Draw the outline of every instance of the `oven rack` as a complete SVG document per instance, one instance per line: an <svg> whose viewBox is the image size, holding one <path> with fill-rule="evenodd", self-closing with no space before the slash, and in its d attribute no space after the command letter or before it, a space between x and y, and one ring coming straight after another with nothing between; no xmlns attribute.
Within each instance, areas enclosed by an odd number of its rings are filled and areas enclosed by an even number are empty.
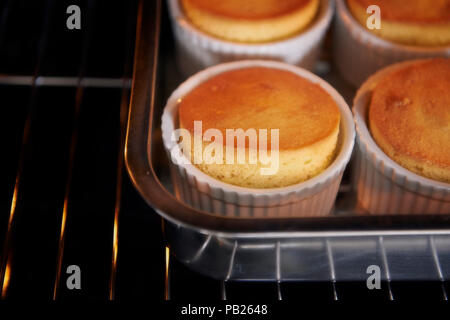
<svg viewBox="0 0 450 320"><path fill-rule="evenodd" d="M102 13L109 12L102 1L16 1L0 1L0 90L4 107L3 137L7 137L5 158L9 165L2 167L0 222L0 290L2 299L121 299L142 299L148 302L163 299L237 299L258 298L262 300L312 298L327 300L360 299L368 293L380 293L381 299L426 298L447 301L449 261L447 235L439 233L430 221L423 223L432 229L431 235L406 228L398 234L383 233L343 234L321 234L317 237L297 237L294 242L276 236L267 243L254 243L253 239L222 237L225 233L196 233L197 229L188 228L197 236L202 235L192 257L185 251L177 252L173 242L163 240L160 217L136 193L124 169L123 150L131 83L132 53L137 12L145 20L148 33L156 32L161 2L156 1L122 2L111 12L117 23L122 15L128 17L112 31ZM363 273L358 273L358 280L347 281L345 264L356 264L358 254L341 256L341 251L361 236L367 244L366 254L380 249L376 255L383 271L382 291L366 289ZM234 248L233 258L225 264L231 272L227 280L216 280L192 271L184 266L190 261L199 261L218 240ZM305 250L314 243L313 249L325 270L321 277L288 277L280 261L286 258L285 250ZM265 281L236 281L246 279L237 274L245 250L263 250L271 253L275 269ZM410 282L404 277L396 277L398 268L394 246L400 239L417 244L415 257L424 261L423 273L431 272L420 281ZM65 21L58 18L68 5L77 3L90 14L81 36L59 33L57 26ZM66 268L74 263L82 269L82 290L68 290L65 286ZM34 44L20 50L12 59L5 50L15 45L15 39L8 35L17 27L13 18L20 14L24 29L18 28L12 36ZM172 229L184 228L166 220L163 226L168 237ZM113 145L105 150L100 147L97 140L110 139ZM123 50L125 54L116 60L102 56L109 51L113 57ZM351 190L347 183L339 190L342 195ZM344 202L338 206L345 209L348 197L339 197ZM101 41L110 32L115 40ZM45 138L59 138L59 145ZM126 29L125 36L117 36L121 29ZM51 45L56 39L62 50ZM67 36L75 43L68 46Z"/></svg>

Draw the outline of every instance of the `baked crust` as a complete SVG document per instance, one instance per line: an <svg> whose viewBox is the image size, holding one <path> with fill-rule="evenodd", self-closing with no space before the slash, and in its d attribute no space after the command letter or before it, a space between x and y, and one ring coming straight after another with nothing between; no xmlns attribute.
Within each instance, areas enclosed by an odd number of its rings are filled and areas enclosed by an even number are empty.
<svg viewBox="0 0 450 320"><path fill-rule="evenodd" d="M201 30L212 35L225 40L240 42L247 42L251 43L272 41L290 36L303 30L312 22L316 15L319 7L319 0L248 0L244 1L240 0L229 0L225 1L209 0L180 0L183 8L186 15L193 24Z"/></svg>
<svg viewBox="0 0 450 320"><path fill-rule="evenodd" d="M250 67L222 73L202 83L182 99L179 109L180 125L193 133L194 121L203 120L203 131L212 128L220 129L224 137L227 129L233 128L252 129L279 129L279 150L293 150L313 144L329 136L339 124L340 114L338 107L329 94L319 86L289 71L263 67Z"/></svg>
<svg viewBox="0 0 450 320"><path fill-rule="evenodd" d="M381 13L381 29L367 30L381 37L394 42L411 45L428 46L445 46L450 44L450 0L410 0L406 1L402 0L347 0L348 7L352 14L361 25L366 26L366 22L369 15L366 11L370 5L379 5Z"/></svg>
<svg viewBox="0 0 450 320"><path fill-rule="evenodd" d="M380 80L373 91L369 111L369 124L372 135L379 146L387 155L404 167L414 172L435 180L450 182L450 59L433 59L414 63L392 72Z"/></svg>

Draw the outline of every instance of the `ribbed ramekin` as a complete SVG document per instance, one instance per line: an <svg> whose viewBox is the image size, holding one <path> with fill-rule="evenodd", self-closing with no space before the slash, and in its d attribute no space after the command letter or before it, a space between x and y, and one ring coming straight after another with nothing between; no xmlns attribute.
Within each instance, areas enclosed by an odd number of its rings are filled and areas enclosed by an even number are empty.
<svg viewBox="0 0 450 320"><path fill-rule="evenodd" d="M162 132L164 146L169 155L172 175L176 193L181 200L195 207L212 213L234 217L243 217L324 216L330 214L339 187L343 172L351 156L355 134L353 119L350 109L339 93L323 80L310 72L295 66L273 61L253 60L248 60L221 64L207 69L198 73L187 80L176 89L167 101L162 118ZM340 133L338 141L338 151L335 159L331 165L320 174L304 182L283 188L263 189L255 189L236 186L214 179L201 171L189 161L180 154L180 150L176 142L172 140L172 134L177 127L178 111L179 100L201 83L214 76L226 71L255 66L260 66L290 71L319 85L332 96L339 108L341 115ZM181 156L172 159L173 154Z"/></svg>
<svg viewBox="0 0 450 320"><path fill-rule="evenodd" d="M354 101L353 110L357 134L357 145L355 152L355 161L353 169L353 184L356 189L358 202L371 214L450 214L450 184L433 180L419 175L401 166L384 153L374 141L367 124L367 114L373 89L381 78L390 72L413 62L409 61L395 64L379 71L367 80L358 91Z"/></svg>
<svg viewBox="0 0 450 320"><path fill-rule="evenodd" d="M345 0L337 0L337 11L334 28L333 53L335 63L340 74L350 83L358 88L368 77L384 67L394 63L409 60L436 57L450 57L450 46L444 47L422 47L397 44L383 39L373 34L358 22L349 11ZM381 18L384 16L381 11Z"/></svg>
<svg viewBox="0 0 450 320"><path fill-rule="evenodd" d="M220 63L246 59L265 59L276 60L299 66L311 70L314 66L319 54L322 41L329 26L334 12L334 0L321 0L320 9L318 15L312 24L300 34L283 40L258 44L247 44L222 40L209 35L192 25L184 14L180 4L180 0L168 0L169 9L172 27L176 41L176 56L177 66L184 75L188 76L207 67Z"/></svg>

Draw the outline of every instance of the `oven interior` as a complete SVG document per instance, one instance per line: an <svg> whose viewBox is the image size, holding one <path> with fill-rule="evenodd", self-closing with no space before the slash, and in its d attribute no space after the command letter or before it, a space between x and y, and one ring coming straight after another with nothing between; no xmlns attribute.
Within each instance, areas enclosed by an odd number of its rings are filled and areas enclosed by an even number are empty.
<svg viewBox="0 0 450 320"><path fill-rule="evenodd" d="M428 237L417 237L417 247L423 247L421 254L429 263L422 270L424 277L415 281L403 281L400 274L409 272L397 267L395 261L384 260L379 263L389 263L390 274L384 279L381 290L367 290L365 281L349 281L345 275L354 267L352 256L335 259L326 252L308 263L326 266L332 270L331 278L312 281L231 281L215 280L192 271L171 255L163 234L163 220L140 196L126 172L124 150L131 91L137 18L143 1L48 1L5 0L0 2L0 95L3 106L2 136L4 143L0 185L0 245L1 251L0 288L2 299L29 297L37 299L158 299L193 299L205 301L220 299L281 299L355 300L368 298L386 300L416 299L447 300L450 272L450 253L438 254L441 248L448 248L448 239L432 240ZM158 101L159 106L181 80L173 60L173 40L164 4L162 12L159 60ZM69 30L65 27L67 6L78 4L82 11L81 30ZM67 270L70 265L78 265L82 273L80 290L71 290L66 287ZM351 198L341 197L339 207L353 206ZM416 258L405 252L402 258L413 266ZM155 167L164 168L164 159L155 159ZM164 170L159 170L159 177L168 184ZM157 10L157 0L146 8ZM342 193L348 192L348 185L343 184Z"/></svg>

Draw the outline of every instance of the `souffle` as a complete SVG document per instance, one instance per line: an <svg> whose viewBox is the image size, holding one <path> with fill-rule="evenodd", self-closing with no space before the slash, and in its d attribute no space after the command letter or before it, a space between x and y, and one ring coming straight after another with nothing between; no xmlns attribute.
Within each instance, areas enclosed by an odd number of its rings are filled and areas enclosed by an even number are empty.
<svg viewBox="0 0 450 320"><path fill-rule="evenodd" d="M390 157L404 167L420 175L439 181L450 182L450 59L433 59L418 61L390 73L380 80L373 91L369 109L369 122L372 136L381 149Z"/></svg>
<svg viewBox="0 0 450 320"><path fill-rule="evenodd" d="M285 38L300 32L310 25L317 13L320 4L320 0L243 0L180 0L186 16L196 27L205 32L218 38L230 41L252 43L267 42Z"/></svg>
<svg viewBox="0 0 450 320"><path fill-rule="evenodd" d="M179 101L179 126L189 132L191 139L182 140L183 150L194 165L209 176L230 184L252 188L273 188L289 186L306 180L317 175L327 168L334 159L339 133L340 111L332 97L320 86L289 71L259 66L227 71L213 77L198 85ZM228 134L239 130L247 134L239 144L239 138L228 139ZM203 152L203 161L195 161L194 156L199 152ZM240 163L238 157L239 152L245 156L245 161ZM257 162L249 161L252 155L256 156ZM205 157L205 152L210 154L214 161ZM194 141L189 146L188 140ZM231 153L231 158L225 159Z"/></svg>
<svg viewBox="0 0 450 320"><path fill-rule="evenodd" d="M365 27L370 14L366 12L368 7L372 5L379 5L381 16L381 29L366 29L385 39L401 44L423 46L445 46L450 45L450 0L351 0L347 0L348 6L352 14L361 25Z"/></svg>

